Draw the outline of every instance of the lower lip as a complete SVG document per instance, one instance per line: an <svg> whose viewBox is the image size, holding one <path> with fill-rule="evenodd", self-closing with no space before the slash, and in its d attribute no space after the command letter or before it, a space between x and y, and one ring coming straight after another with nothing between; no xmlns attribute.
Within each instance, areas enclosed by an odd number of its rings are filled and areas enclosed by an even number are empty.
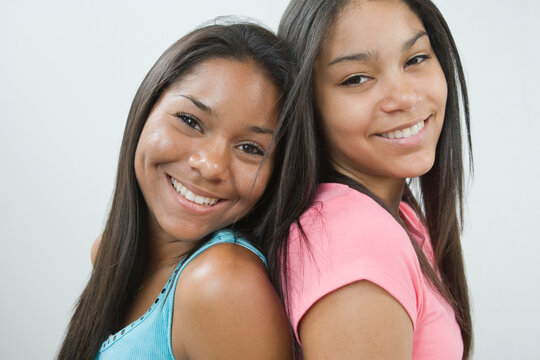
<svg viewBox="0 0 540 360"><path fill-rule="evenodd" d="M176 192L171 182L171 178L167 174L167 180L170 189L177 201L185 208L191 212L201 215L208 214L217 211L224 206L227 200L220 199L217 203L212 206L201 205L193 202L187 199L183 196Z"/></svg>
<svg viewBox="0 0 540 360"><path fill-rule="evenodd" d="M379 139L385 142L396 146L405 147L415 147L421 144L421 143L425 137L426 132L426 128L427 128L430 122L431 116L424 120L424 127L416 134L412 136L406 138L394 139L386 138L380 135L376 135Z"/></svg>

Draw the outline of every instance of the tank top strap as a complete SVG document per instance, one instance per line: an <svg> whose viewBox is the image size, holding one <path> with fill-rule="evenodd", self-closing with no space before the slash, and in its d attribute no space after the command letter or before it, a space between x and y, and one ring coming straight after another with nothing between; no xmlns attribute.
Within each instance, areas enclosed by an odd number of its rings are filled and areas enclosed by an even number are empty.
<svg viewBox="0 0 540 360"><path fill-rule="evenodd" d="M170 354L172 354L172 339L171 335L173 310L174 304L174 297L179 277L182 272L189 263L199 255L208 249L215 245L223 243L232 243L237 244L251 251L259 257L268 270L268 266L265 256L252 244L239 234L229 229L223 229L216 232L213 236L190 256L186 260L182 259L174 271L170 280L172 283L168 290L167 299L166 297L164 317L166 318L166 327L168 331L167 338L168 346Z"/></svg>
<svg viewBox="0 0 540 360"><path fill-rule="evenodd" d="M211 239L204 244L186 259L182 259L174 270L170 280L173 284L171 289L173 292L180 275L187 265L200 254L215 245L223 243L232 243L237 244L251 251L259 257L268 271L268 265L265 257L258 249L242 236L229 229L222 229L214 233Z"/></svg>
<svg viewBox="0 0 540 360"><path fill-rule="evenodd" d="M239 234L227 229L218 231L206 242L190 256L181 260L172 273L168 281L150 308L140 318L109 337L102 345L96 359L105 360L123 358L147 358L174 359L172 347L172 319L174 304L174 295L180 274L189 263L200 254L212 246L222 243L235 243L248 249L257 255L267 267L267 261L260 251Z"/></svg>
<svg viewBox="0 0 540 360"><path fill-rule="evenodd" d="M242 236L229 229L222 229L215 232L210 240L205 243L186 259L181 260L173 272L169 281L171 284L167 292L171 292L174 293L176 288L179 277L187 265L200 254L215 245L225 243L232 243L237 244L251 251L259 257L268 271L268 265L265 257L258 249ZM172 302L172 297L167 296L167 302Z"/></svg>
<svg viewBox="0 0 540 360"><path fill-rule="evenodd" d="M209 248L215 245L223 243L234 243L244 247L248 249L257 255L265 265L268 268L266 259L262 253L253 245L244 238L243 236L228 229L223 229L214 233L213 237L204 244L187 259L181 262L179 273L181 273L186 266L195 258L203 252Z"/></svg>

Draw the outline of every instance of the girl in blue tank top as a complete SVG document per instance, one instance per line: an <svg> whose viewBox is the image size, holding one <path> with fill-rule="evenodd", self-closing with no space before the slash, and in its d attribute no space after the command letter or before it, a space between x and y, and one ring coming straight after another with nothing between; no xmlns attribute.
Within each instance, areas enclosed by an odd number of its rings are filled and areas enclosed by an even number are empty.
<svg viewBox="0 0 540 360"><path fill-rule="evenodd" d="M270 32L251 23L204 26L185 36L167 49L147 75L137 91L128 116L121 148L115 191L109 216L101 238L93 250L94 270L77 304L58 358L66 359L291 359L291 346L287 320L280 301L267 276L265 258L257 248L265 249L262 240L254 246L245 237L256 239L257 226L264 221L265 208L281 175L282 142L288 138L287 127L280 118L281 98L287 94L292 79L286 47Z"/></svg>

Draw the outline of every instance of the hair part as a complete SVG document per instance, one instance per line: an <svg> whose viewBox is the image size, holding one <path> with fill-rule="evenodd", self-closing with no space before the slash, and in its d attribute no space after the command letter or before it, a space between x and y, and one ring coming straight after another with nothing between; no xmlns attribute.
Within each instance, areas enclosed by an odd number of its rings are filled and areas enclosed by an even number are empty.
<svg viewBox="0 0 540 360"><path fill-rule="evenodd" d="M144 125L153 107L162 94L173 84L178 81L200 64L211 59L219 58L250 62L259 67L285 96L290 86L292 72L287 47L270 31L252 23L230 23L224 24L214 24L201 27L181 38L164 52L143 80L132 102L125 129L120 152L115 189L111 207L90 279L78 301L57 359L94 359L107 336L120 328L125 314L135 295L144 271L147 254L148 209L136 180L134 165L135 152ZM257 222L256 213L242 220L241 229L250 232ZM194 252L212 234L208 234L190 253ZM187 254L177 254L179 258Z"/></svg>
<svg viewBox="0 0 540 360"><path fill-rule="evenodd" d="M261 225L260 235L266 239L269 250L268 257L271 279L288 309L287 280L287 240L290 225L294 223L298 226L306 242L306 238L299 221L300 216L311 206L320 182L331 181L343 183L371 197L388 210L384 203L361 184L336 172L327 154L325 141L319 128L314 99L314 66L325 37L343 9L353 0L292 0L285 11L277 35L286 40L297 63L297 74L289 98L285 101L283 115L289 118L290 131L297 140L286 142L284 146L283 167L289 171L280 177L276 195L270 207L268 216ZM468 292L460 241L463 215L463 171L462 131L466 134L470 164L472 170L468 98L462 66L456 46L449 29L441 13L430 0L403 0L424 24L435 53L440 62L447 81L448 93L444 124L437 148L434 166L428 173L420 177L420 199L415 199L407 184L402 198L415 209L429 230L436 262L432 266L415 240L411 240L424 274L454 309L464 343L464 359L468 359L471 350L472 330ZM296 344L296 356L300 358L300 347Z"/></svg>

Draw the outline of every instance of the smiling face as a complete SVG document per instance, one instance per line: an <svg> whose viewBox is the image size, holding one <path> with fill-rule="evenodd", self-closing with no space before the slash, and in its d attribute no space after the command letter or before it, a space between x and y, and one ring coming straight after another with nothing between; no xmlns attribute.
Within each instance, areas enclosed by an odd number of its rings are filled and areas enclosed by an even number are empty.
<svg viewBox="0 0 540 360"><path fill-rule="evenodd" d="M278 120L278 89L259 67L249 62L216 58L201 63L163 93L154 106L145 124L138 143L134 161L137 180L149 210L151 235L185 241L194 241L234 222L249 212L264 191L272 169L272 156L263 161L264 154L270 150L272 134Z"/></svg>
<svg viewBox="0 0 540 360"><path fill-rule="evenodd" d="M315 65L315 100L328 150L336 170L360 182L386 202L392 192L399 196L404 179L424 174L433 166L437 142L443 125L447 93L447 86L443 72L432 48L423 24L404 2L394 0L379 0L375 1L353 1L340 12L324 40Z"/></svg>

